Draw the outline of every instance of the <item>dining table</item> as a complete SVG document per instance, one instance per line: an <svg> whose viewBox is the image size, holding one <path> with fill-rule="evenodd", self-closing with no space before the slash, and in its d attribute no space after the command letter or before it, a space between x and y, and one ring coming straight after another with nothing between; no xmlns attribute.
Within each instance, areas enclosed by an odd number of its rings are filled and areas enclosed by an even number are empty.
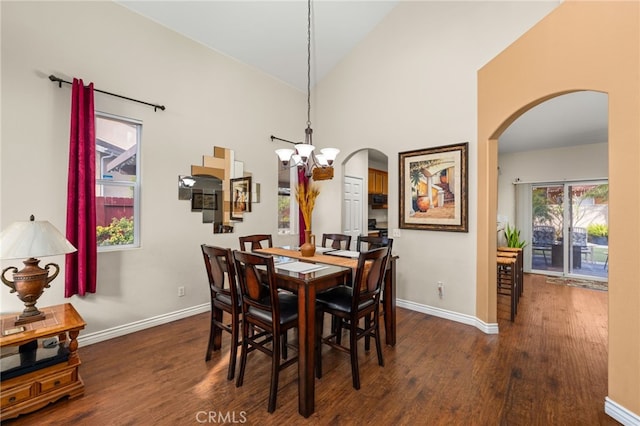
<svg viewBox="0 0 640 426"><path fill-rule="evenodd" d="M286 247L271 247L256 250L256 252L274 255L278 259L275 263L276 275L279 287L294 292L298 295L298 320L299 338L298 361L299 413L306 418L310 416L315 410L315 306L317 293L335 286L350 282L357 266L358 258L344 257L318 253L308 257L303 256L299 250ZM395 345L395 264L398 256L391 256L385 280L383 303L386 338L386 343L391 346Z"/></svg>

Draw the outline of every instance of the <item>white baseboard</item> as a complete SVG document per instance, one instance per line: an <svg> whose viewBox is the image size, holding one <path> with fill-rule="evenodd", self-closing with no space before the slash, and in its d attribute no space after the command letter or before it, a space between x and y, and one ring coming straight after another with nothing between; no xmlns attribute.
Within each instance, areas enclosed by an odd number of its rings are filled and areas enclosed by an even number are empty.
<svg viewBox="0 0 640 426"><path fill-rule="evenodd" d="M640 426L640 415L634 413L610 399L609 397L605 397L605 413L614 419L626 426Z"/></svg>
<svg viewBox="0 0 640 426"><path fill-rule="evenodd" d="M209 303L199 305L142 320L97 332L79 336L78 340L79 346L85 346L122 336L139 331L209 311L211 307ZM488 334L498 334L498 324L492 324L486 323L472 316L403 300L398 299L396 304L400 307L473 326Z"/></svg>
<svg viewBox="0 0 640 426"><path fill-rule="evenodd" d="M487 334L498 334L498 323L487 323L473 316L459 313L447 310L400 299L396 299L396 305L399 307L431 315L445 319L473 326Z"/></svg>
<svg viewBox="0 0 640 426"><path fill-rule="evenodd" d="M181 310L168 313L116 327L89 334L79 336L78 341L79 346L84 346L89 345L125 335L181 319L209 311L210 309L210 303L199 305Z"/></svg>

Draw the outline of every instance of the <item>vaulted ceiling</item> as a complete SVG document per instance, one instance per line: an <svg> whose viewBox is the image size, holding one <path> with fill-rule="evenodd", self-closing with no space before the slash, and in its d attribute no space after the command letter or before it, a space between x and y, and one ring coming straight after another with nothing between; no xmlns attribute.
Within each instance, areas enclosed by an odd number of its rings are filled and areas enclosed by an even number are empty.
<svg viewBox="0 0 640 426"><path fill-rule="evenodd" d="M134 1L122 0L116 2L137 13L212 49L262 71L302 91L307 91L307 2L302 0L282 1ZM607 142L608 129L607 94L583 91L554 98L531 109L512 124L499 139L500 153L514 152ZM311 62L311 87L325 76L398 5L401 0L381 1L376 0L338 1L315 0L312 5Z"/></svg>

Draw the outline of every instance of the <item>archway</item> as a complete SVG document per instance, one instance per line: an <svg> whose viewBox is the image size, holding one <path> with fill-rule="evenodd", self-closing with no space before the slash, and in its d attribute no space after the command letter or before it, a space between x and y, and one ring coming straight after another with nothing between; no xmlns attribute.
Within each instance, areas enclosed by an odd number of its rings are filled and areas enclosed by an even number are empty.
<svg viewBox="0 0 640 426"><path fill-rule="evenodd" d="M383 171L386 175L388 168L388 156L382 152L374 149L362 148L348 154L343 162L342 211L343 222L342 227L342 232L352 236L352 243L356 235L367 235L370 219L376 219L378 223L387 223L387 209L380 206L372 207L369 196L371 185L371 170ZM352 207L354 205L350 188L358 184L359 180L361 187L354 192L360 191L362 195L361 208L356 213ZM385 178L385 187L387 180Z"/></svg>
<svg viewBox="0 0 640 426"><path fill-rule="evenodd" d="M640 249L640 172L636 166L640 155L640 43L640 5L636 2L570 2L562 4L538 24L480 70L478 76L478 206L477 295L476 314L480 320L492 324L496 322L495 272L497 187L497 137L524 111L551 97L577 90L595 90L609 93L609 179L612 187L635 189L610 193L609 216L611 221L609 251L616 262L610 263L608 393L604 410L611 415L620 412L640 413L640 338L640 289L638 285Z"/></svg>
<svg viewBox="0 0 640 426"><path fill-rule="evenodd" d="M604 238L595 239L595 232L606 232L608 225L608 184L608 97L607 93L586 90L572 92L549 99L522 113L498 138L498 227L503 228L509 225L518 229L520 239L526 243L524 247L524 270L540 274L577 279L588 285L592 281L606 282L608 274L605 262L609 251ZM505 236L498 232L498 245L506 245ZM598 288L606 289L606 285L597 284ZM563 282L558 278L553 282Z"/></svg>

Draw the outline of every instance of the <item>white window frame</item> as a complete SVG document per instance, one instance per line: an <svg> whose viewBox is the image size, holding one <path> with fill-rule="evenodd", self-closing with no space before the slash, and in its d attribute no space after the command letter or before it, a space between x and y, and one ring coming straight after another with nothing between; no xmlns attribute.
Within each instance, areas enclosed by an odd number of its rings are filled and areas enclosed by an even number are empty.
<svg viewBox="0 0 640 426"><path fill-rule="evenodd" d="M98 117L111 120L124 122L137 127L136 154L136 179L134 182L122 181L115 181L108 179L96 179L96 185L130 187L133 189L134 209L133 217L134 223L134 242L130 244L102 246L97 245L97 252L111 252L137 248L141 248L141 217L140 210L141 182L141 151L142 129L143 131L142 121L130 118L103 112L97 111L95 113L96 120ZM97 144L97 138L94 144Z"/></svg>

